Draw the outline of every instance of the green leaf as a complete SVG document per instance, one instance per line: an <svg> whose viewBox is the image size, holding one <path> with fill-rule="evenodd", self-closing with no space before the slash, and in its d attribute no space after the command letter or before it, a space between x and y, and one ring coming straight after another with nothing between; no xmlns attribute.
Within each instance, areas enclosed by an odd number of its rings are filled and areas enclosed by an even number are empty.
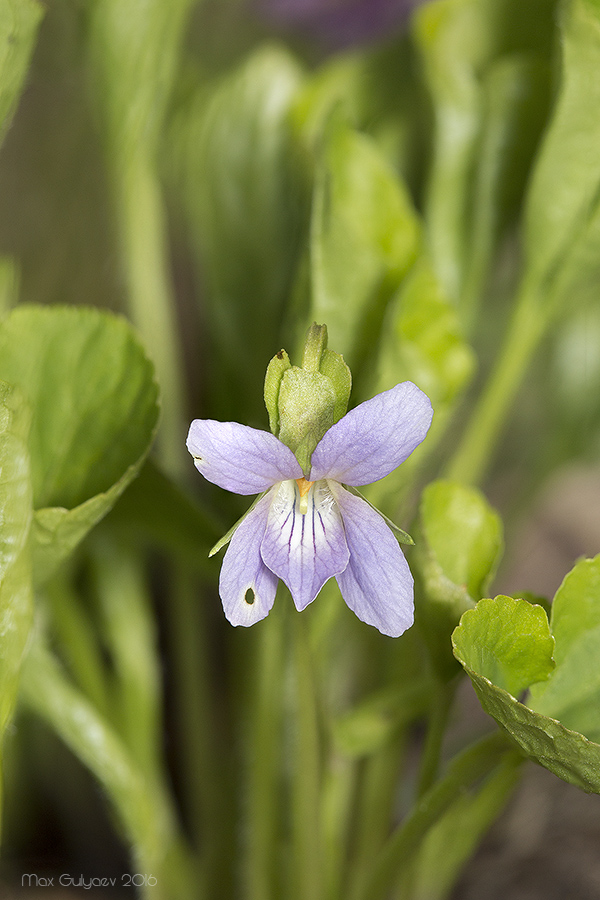
<svg viewBox="0 0 600 900"><path fill-rule="evenodd" d="M600 745L590 741L583 735L566 727L560 722L531 709L518 701L514 695L524 690L528 685L552 676L551 638L543 610L522 600L501 597L493 601L481 601L477 608L465 614L453 636L455 654L469 675L484 710L506 730L526 755L567 781L589 792L600 793Z"/></svg>
<svg viewBox="0 0 600 900"><path fill-rule="evenodd" d="M0 381L0 520L2 524L0 531L0 735L4 730L15 706L21 664L32 624L33 608L29 538L32 515L32 494L27 439L29 427L29 414L21 392Z"/></svg>
<svg viewBox="0 0 600 900"><path fill-rule="evenodd" d="M487 679L465 666L483 708L491 716L508 732L526 755L564 780L581 788L587 792L600 793L600 745L590 741L580 733L568 729L558 721L535 712L515 699L512 695L493 684Z"/></svg>
<svg viewBox="0 0 600 900"><path fill-rule="evenodd" d="M29 443L35 512L34 553L37 580L42 580L108 510L138 472L153 438L158 416L157 389L151 364L126 321L109 314L86 308L44 308L20 306L0 325L0 377L20 387L30 402L32 419Z"/></svg>
<svg viewBox="0 0 600 900"><path fill-rule="evenodd" d="M202 307L209 318L214 351L210 374L219 417L235 419L249 415L250 390L242 399L240 388L255 373L259 385L265 365L281 342L280 330L284 309L296 271L299 240L306 218L302 180L295 166L297 150L288 121L290 109L303 77L297 61L282 47L264 46L210 90L203 86L176 118L172 136L176 164L206 289ZM257 418L262 414L258 387L254 412Z"/></svg>
<svg viewBox="0 0 600 900"><path fill-rule="evenodd" d="M90 31L91 54L98 91L102 97L107 126L106 132L113 152L126 158L140 149L145 153L153 154L160 135L164 116L178 61L178 51L186 16L192 4L192 0L173 0L168 5L160 0L141 0L133 4L124 4L117 0L99 0L94 4Z"/></svg>
<svg viewBox="0 0 600 900"><path fill-rule="evenodd" d="M543 609L526 601L501 595L493 599L482 599L475 608L466 612L452 637L455 652L463 665L514 696L518 695L532 684L546 679L554 667L553 657L554 641L550 633L547 617Z"/></svg>
<svg viewBox="0 0 600 900"><path fill-rule="evenodd" d="M30 61L39 24L43 14L43 6L32 0L5 0L0 6L0 139L4 136L20 94Z"/></svg>
<svg viewBox="0 0 600 900"><path fill-rule="evenodd" d="M463 301L466 318L481 286L494 244L495 219L507 202L514 204L514 189L523 186L547 106L549 73L554 41L555 0L525 3L514 0L441 0L421 5L413 18L414 31L433 108L433 144L425 210L434 268L450 299ZM546 71L541 79L530 79L527 65ZM531 113L523 119L523 109L529 102ZM536 98L529 100L527 94L533 90Z"/></svg>
<svg viewBox="0 0 600 900"><path fill-rule="evenodd" d="M566 262L573 248L577 249L592 213L598 206L598 193L600 189L600 123L596 114L600 100L600 86L597 76L600 65L600 7L597 0L573 0L563 6L562 35L563 63L560 90L554 113L534 173L527 201L525 224L526 269L525 280L530 290L547 291L557 276L557 271Z"/></svg>
<svg viewBox="0 0 600 900"><path fill-rule="evenodd" d="M420 518L422 533L430 561L436 564L438 577L445 579L455 587L465 592L473 600L478 600L483 596L496 569L503 547L502 524L499 516L490 506L482 493L476 489L457 483L439 480L429 485L423 493L420 508Z"/></svg>
<svg viewBox="0 0 600 900"><path fill-rule="evenodd" d="M475 787L472 792L466 792L458 798L428 832L413 862L415 870L413 897L417 900L446 900L465 864L473 855L484 834L500 814L519 778L521 761L516 755L507 757L483 782Z"/></svg>
<svg viewBox="0 0 600 900"><path fill-rule="evenodd" d="M476 166L466 232L467 248L460 302L462 320L469 329L473 327L479 305L484 298L490 275L490 268L504 231L520 212L527 179L542 131L546 123L550 100L550 64L536 53L520 53L502 57L489 66L482 84L482 122L476 157Z"/></svg>
<svg viewBox="0 0 600 900"><path fill-rule="evenodd" d="M427 255L422 255L390 305L386 318L378 361L377 390L383 391L404 380L411 380L427 393L435 409L434 428L439 417L446 419L446 412L467 385L474 371L475 359L473 352L462 336L455 309L450 303L434 273Z"/></svg>
<svg viewBox="0 0 600 900"><path fill-rule="evenodd" d="M384 391L405 380L413 381L429 396L435 411L432 426L426 440L404 464L384 479L367 489L371 500L394 518L398 515L397 504L402 491L409 483L414 472L427 454L432 452L445 430L458 398L470 380L475 367L474 353L461 334L456 311L442 290L427 254L423 253L390 303L384 322L377 364L375 392Z"/></svg>
<svg viewBox="0 0 600 900"><path fill-rule="evenodd" d="M373 140L349 127L340 116L333 116L325 136L322 158L317 170L311 226L310 251L310 274L311 296L308 320L327 323L330 344L343 354L355 376L366 355L378 338L386 305L416 257L420 233L419 223L406 190Z"/></svg>
<svg viewBox="0 0 600 900"><path fill-rule="evenodd" d="M443 0L423 5L414 16L415 38L423 60L425 76L433 99L435 122L433 157L428 187L426 215L429 239L436 273L449 297L454 301L459 298L465 260L466 240L465 228L468 192L480 124L480 93L477 71L489 50L489 36L486 29L484 4L466 0Z"/></svg>
<svg viewBox="0 0 600 900"><path fill-rule="evenodd" d="M449 637L464 611L471 608L484 593L496 569L503 547L501 520L479 491L461 484L447 481L435 481L426 488L421 498L419 524L415 542L415 573L417 588L416 617L430 649L433 663L441 677L447 679L455 674L457 667L451 651Z"/></svg>
<svg viewBox="0 0 600 900"><path fill-rule="evenodd" d="M581 560L565 578L552 603L551 626L556 643L555 656L557 666L548 681L533 688L529 705L538 712L559 719L567 727L582 733L592 740L600 742L600 555L592 559Z"/></svg>

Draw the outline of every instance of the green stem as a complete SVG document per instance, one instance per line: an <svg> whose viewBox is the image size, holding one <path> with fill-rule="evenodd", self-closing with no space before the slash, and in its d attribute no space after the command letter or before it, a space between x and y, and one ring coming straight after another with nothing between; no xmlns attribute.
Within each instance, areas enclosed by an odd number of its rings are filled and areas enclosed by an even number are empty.
<svg viewBox="0 0 600 900"><path fill-rule="evenodd" d="M198 897L204 892L209 899L230 897L233 889L232 883L231 848L234 838L231 817L231 774L227 752L220 730L211 692L210 643L205 622L201 621L202 605L198 603L198 585L192 574L181 569L174 571L169 599L169 658L172 662L173 694L181 763L181 780L185 787L183 801L193 840L201 862L202 891L198 886Z"/></svg>
<svg viewBox="0 0 600 900"><path fill-rule="evenodd" d="M347 864L347 855L352 824L352 803L355 790L357 769L357 761L334 752L329 762L329 766L324 779L322 803L323 843L323 856L325 896L329 900L340 900L344 895L343 891Z"/></svg>
<svg viewBox="0 0 600 900"><path fill-rule="evenodd" d="M417 791L418 797L422 797L433 785L437 777L442 745L456 687L456 683L439 682L435 693L429 718L424 748L420 766Z"/></svg>
<svg viewBox="0 0 600 900"><path fill-rule="evenodd" d="M470 484L477 484L483 479L507 415L531 359L549 323L550 319L530 295L523 293L518 303L496 365L480 398L461 442L447 470L447 478Z"/></svg>
<svg viewBox="0 0 600 900"><path fill-rule="evenodd" d="M256 665L254 669L255 691L250 703L251 715L249 728L248 795L247 812L248 822L245 867L248 900L269 900L274 896L275 884L274 864L276 856L274 849L277 845L277 826L281 811L280 801L282 750L282 689L284 669L284 612L282 603L277 603L265 622L261 623Z"/></svg>
<svg viewBox="0 0 600 900"><path fill-rule="evenodd" d="M143 896L157 900L194 900L198 896L191 858L180 832L169 794L162 780L148 780L137 766L120 738L87 699L68 681L54 657L39 642L32 646L23 668L21 686L22 700L55 731L80 761L90 769L110 798L126 838L131 845L134 865L138 871L156 878L155 885L142 888Z"/></svg>
<svg viewBox="0 0 600 900"><path fill-rule="evenodd" d="M110 709L110 695L106 672L97 636L84 604L74 585L72 574L67 567L62 567L45 588L52 619L51 629L60 649L60 653L73 677L83 692L101 714L108 717Z"/></svg>
<svg viewBox="0 0 600 900"><path fill-rule="evenodd" d="M396 799L396 790L403 761L405 738L404 733L365 761L365 769L363 777L361 802L357 826L356 840L348 884L360 883L368 876L374 859L381 850L389 833Z"/></svg>
<svg viewBox="0 0 600 900"><path fill-rule="evenodd" d="M182 354L176 323L174 300L170 281L164 206L158 179L152 162L141 152L115 164L115 179L121 224L128 291L127 298L131 319L139 330L155 365L162 396L162 422L158 442L162 463L171 475L181 472L185 437L184 424L185 403L181 365Z"/></svg>
<svg viewBox="0 0 600 900"><path fill-rule="evenodd" d="M451 761L443 778L422 797L406 820L395 830L375 860L369 875L355 884L349 900L384 900L408 866L421 841L453 801L480 779L492 771L510 749L506 738L501 732L495 732L469 747Z"/></svg>
<svg viewBox="0 0 600 900"><path fill-rule="evenodd" d="M322 857L320 804L321 796L321 752L315 679L315 667L304 619L300 615L293 613L296 708L294 755L292 762L292 833L293 839L291 884L295 887L294 895L297 900L318 900L322 895Z"/></svg>

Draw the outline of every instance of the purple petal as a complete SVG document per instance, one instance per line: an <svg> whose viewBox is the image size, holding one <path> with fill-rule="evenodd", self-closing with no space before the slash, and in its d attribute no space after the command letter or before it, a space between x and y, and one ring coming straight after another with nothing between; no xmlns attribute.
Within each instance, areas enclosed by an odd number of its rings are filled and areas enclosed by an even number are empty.
<svg viewBox="0 0 600 900"><path fill-rule="evenodd" d="M262 493L280 480L302 478L302 470L292 451L272 434L236 423L197 419L192 422L188 433L187 446L194 459L197 468L206 479L231 492L246 495Z"/></svg>
<svg viewBox="0 0 600 900"><path fill-rule="evenodd" d="M260 546L266 526L269 508L272 500L272 494L268 493L255 507L242 522L234 533L224 558L220 574L219 589L225 614L232 625L248 626L266 617L273 606L278 582L277 577L264 565L260 553Z"/></svg>
<svg viewBox="0 0 600 900"><path fill-rule="evenodd" d="M313 452L310 480L315 481L326 478L354 486L369 484L382 478L399 466L424 439L431 423L433 412L429 399L413 382L403 382L363 403L349 412L327 431Z"/></svg>
<svg viewBox="0 0 600 900"><path fill-rule="evenodd" d="M278 487L270 510L266 529L261 546L261 553L264 563L285 582L291 593L297 609L301 611L316 597L324 583L331 577L341 572L348 565L349 554L340 512L326 483L315 484L308 493L306 513L300 512L300 494L296 482L284 482Z"/></svg>
<svg viewBox="0 0 600 900"><path fill-rule="evenodd" d="M347 542L350 552L350 560L346 569L336 576L344 601L362 621L374 626L385 635L397 637L412 625L414 617L414 597L413 578L401 549L391 531L382 518L363 500L351 494L338 485L330 485L342 514Z"/></svg>

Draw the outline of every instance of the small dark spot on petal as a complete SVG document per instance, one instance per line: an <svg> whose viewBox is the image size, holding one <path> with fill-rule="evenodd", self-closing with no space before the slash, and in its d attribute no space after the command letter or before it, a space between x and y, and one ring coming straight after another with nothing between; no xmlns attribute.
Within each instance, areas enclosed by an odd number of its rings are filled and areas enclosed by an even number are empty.
<svg viewBox="0 0 600 900"><path fill-rule="evenodd" d="M245 593L244 597L244 601L249 605L253 604L255 600L255 593L252 588L248 588Z"/></svg>
<svg viewBox="0 0 600 900"><path fill-rule="evenodd" d="M283 359L284 350L282 349L278 351L276 355L279 360Z"/></svg>

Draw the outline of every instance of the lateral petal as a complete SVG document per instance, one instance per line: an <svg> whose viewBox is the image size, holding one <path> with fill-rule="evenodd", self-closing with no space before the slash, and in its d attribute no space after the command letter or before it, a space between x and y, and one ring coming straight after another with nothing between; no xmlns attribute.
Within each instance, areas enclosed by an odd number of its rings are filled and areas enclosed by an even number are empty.
<svg viewBox="0 0 600 900"><path fill-rule="evenodd" d="M317 483L311 487L306 498L306 513L300 512L300 494L296 481L287 481L276 487L261 545L262 558L267 567L286 583L292 595L296 608L300 611L313 601L325 582L331 577L341 572L348 565L349 555L340 512L326 482Z"/></svg>
<svg viewBox="0 0 600 900"><path fill-rule="evenodd" d="M351 494L340 486L333 484L331 488L342 514L350 558L347 568L336 576L343 597L347 605L362 621L374 626L385 635L397 637L412 625L414 617L414 588L413 578L405 558L393 534L380 515L363 500Z"/></svg>
<svg viewBox="0 0 600 900"><path fill-rule="evenodd" d="M266 617L273 606L278 582L277 576L264 565L260 552L260 546L266 527L269 508L272 500L272 491L262 498L235 531L225 555L220 573L219 590L225 614L232 625L249 626Z"/></svg>
<svg viewBox="0 0 600 900"><path fill-rule="evenodd" d="M400 465L424 439L431 423L433 412L428 396L411 382L403 382L359 405L328 429L312 454L310 480L315 481L326 478L354 486L369 484L382 478Z"/></svg>
<svg viewBox="0 0 600 900"><path fill-rule="evenodd" d="M197 468L206 479L231 492L246 495L261 493L279 481L302 477L302 470L292 451L272 434L237 423L197 419L192 422L188 433L187 446Z"/></svg>

